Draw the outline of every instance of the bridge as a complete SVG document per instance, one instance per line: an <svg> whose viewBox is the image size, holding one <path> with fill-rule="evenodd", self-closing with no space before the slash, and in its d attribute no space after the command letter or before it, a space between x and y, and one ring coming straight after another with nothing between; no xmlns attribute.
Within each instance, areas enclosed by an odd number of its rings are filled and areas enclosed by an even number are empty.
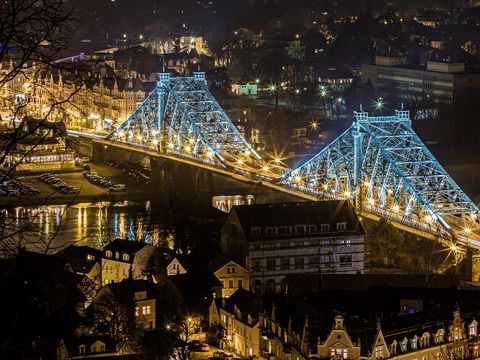
<svg viewBox="0 0 480 360"><path fill-rule="evenodd" d="M292 170L283 168L277 159L263 159L246 140L225 113L208 89L203 72L195 72L192 77L172 77L167 73L159 73L156 87L137 109L107 137L98 141L145 153L167 158L200 167L242 180L259 183L265 186L310 200L337 199L351 201L359 215L376 220L384 218L398 228L441 242L456 254L464 253L467 247L480 250L480 211L476 204L464 193L429 151L412 128L409 112L405 110L397 110L393 116L370 117L367 112L354 112L355 120L347 130L319 153L301 166Z"/></svg>

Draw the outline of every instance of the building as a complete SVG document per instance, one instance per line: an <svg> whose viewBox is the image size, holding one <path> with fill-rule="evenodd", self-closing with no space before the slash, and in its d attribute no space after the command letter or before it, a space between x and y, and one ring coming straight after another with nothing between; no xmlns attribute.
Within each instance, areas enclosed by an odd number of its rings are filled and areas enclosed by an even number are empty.
<svg viewBox="0 0 480 360"><path fill-rule="evenodd" d="M221 245L223 253L245 267L250 274L250 288L256 291L285 291L285 277L290 274L301 273L342 273L346 274L364 272L364 241L365 233L350 203L346 201L324 201L322 202L300 202L272 204L260 204L245 206L234 206L230 212L221 229Z"/></svg>
<svg viewBox="0 0 480 360"><path fill-rule="evenodd" d="M259 309L252 293L244 289L238 289L229 299L214 299L210 305L209 314L209 324L211 328L219 325L222 329L220 344L220 348L232 352L241 357L257 357L261 355L260 348L260 340L261 334L259 324Z"/></svg>
<svg viewBox="0 0 480 360"><path fill-rule="evenodd" d="M67 134L64 122L56 122L33 118L25 117L21 122L16 130L15 136L20 140L15 142L14 147L7 155L2 165L9 168L14 168L19 171L39 172L61 170L69 170L75 168L75 154L73 150L69 149L66 145ZM13 134L6 133L3 142L8 142Z"/></svg>
<svg viewBox="0 0 480 360"><path fill-rule="evenodd" d="M249 274L246 269L235 262L219 254L209 265L209 269L217 278L222 284L222 298L229 298L237 289L249 289L250 286L249 281Z"/></svg>
<svg viewBox="0 0 480 360"><path fill-rule="evenodd" d="M240 95L257 95L257 84L252 84L246 83L244 84L232 84L231 86L231 90L233 94Z"/></svg>
<svg viewBox="0 0 480 360"><path fill-rule="evenodd" d="M376 95L385 97L393 91L401 99L410 101L421 100L429 100L435 103L442 103L451 104L454 98L475 88L480 88L480 73L466 70L464 63L428 61L426 68L415 67L408 65L406 57L402 56L377 56L374 65L362 64L361 77L363 82L371 82L377 93Z"/></svg>
<svg viewBox="0 0 480 360"><path fill-rule="evenodd" d="M158 290L153 282L146 280L138 280L126 279L120 282L107 284L101 288L93 302L93 306L96 312L112 311L113 312L119 311L119 315L117 321L125 319L126 322L130 316L125 316L125 312L131 311L135 313L135 324L147 330L154 330L157 326L157 308ZM96 318L102 320L103 316L96 316ZM120 310L119 306L124 307Z"/></svg>
<svg viewBox="0 0 480 360"><path fill-rule="evenodd" d="M157 248L151 245L137 241L131 241L120 239L116 239L104 247L102 258L102 284L116 283L128 278L139 279L143 279L147 277L153 277L155 278L161 274L160 256Z"/></svg>
<svg viewBox="0 0 480 360"><path fill-rule="evenodd" d="M84 277L79 286L80 290L85 294L87 299L86 305L87 307L91 300L95 297L96 293L102 284L101 279L102 272L101 261L102 251L86 246L81 246L71 245L56 253L55 255L67 260L74 272L84 276Z"/></svg>
<svg viewBox="0 0 480 360"><path fill-rule="evenodd" d="M187 261L185 256L183 256L176 254L168 264L166 268L167 270L167 276L171 276L185 274L187 271Z"/></svg>

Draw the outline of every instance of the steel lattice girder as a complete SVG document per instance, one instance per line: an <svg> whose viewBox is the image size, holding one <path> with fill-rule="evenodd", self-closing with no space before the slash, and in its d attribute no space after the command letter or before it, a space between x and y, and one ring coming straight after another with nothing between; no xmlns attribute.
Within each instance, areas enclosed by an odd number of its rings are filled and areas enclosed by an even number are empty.
<svg viewBox="0 0 480 360"><path fill-rule="evenodd" d="M143 146L157 148L157 144L166 143L180 152L187 150L193 154L204 154L209 151L221 162L225 162L225 157L234 157L243 153L251 154L260 160L260 157L244 138L219 105L206 86L203 73L195 73L193 77L171 78L165 74L160 74L160 78L155 89L132 115L107 137L109 138L126 142L135 142L137 138L141 140Z"/></svg>
<svg viewBox="0 0 480 360"><path fill-rule="evenodd" d="M321 195L348 198L352 195L359 199L363 209L385 209L391 212L397 212L404 218L420 223L428 222L430 227L438 227L440 231L448 231L450 226L445 218L451 215L464 215L479 214L479 209L458 186L428 150L414 131L407 111L397 111L396 116L384 117L370 117L365 113L356 113L356 120L351 127L313 158L296 169L284 175L281 180L283 184ZM357 150L359 158L355 159Z"/></svg>

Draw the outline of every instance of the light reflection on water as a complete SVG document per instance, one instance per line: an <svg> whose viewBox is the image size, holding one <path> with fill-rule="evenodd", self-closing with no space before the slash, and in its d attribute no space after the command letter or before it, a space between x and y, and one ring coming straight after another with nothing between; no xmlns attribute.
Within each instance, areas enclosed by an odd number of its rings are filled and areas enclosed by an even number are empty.
<svg viewBox="0 0 480 360"><path fill-rule="evenodd" d="M173 248L174 244L173 230L155 220L151 220L151 206L149 201L143 202L104 202L82 203L68 206L64 205L55 205L32 208L24 207L19 207L7 212L11 224L16 224L12 227L29 229L18 240L33 250L44 251L48 244L49 250L55 250L72 243L100 248L115 238L127 238L131 240L143 240L148 243Z"/></svg>

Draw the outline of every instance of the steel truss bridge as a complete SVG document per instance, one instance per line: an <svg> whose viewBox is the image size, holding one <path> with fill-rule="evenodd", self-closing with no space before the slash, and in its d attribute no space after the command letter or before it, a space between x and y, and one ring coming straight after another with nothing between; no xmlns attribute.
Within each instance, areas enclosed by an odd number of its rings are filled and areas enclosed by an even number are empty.
<svg viewBox="0 0 480 360"><path fill-rule="evenodd" d="M330 199L342 199L351 201L361 216L376 219L385 218L394 225L402 229L440 242L449 247L454 253L462 254L468 246L480 251L480 211L476 204L463 192L429 151L412 128L408 110L396 110L394 116L369 117L367 112L355 112L355 121L346 131L314 157L296 169L286 170L275 160L264 160L246 140L224 112L206 86L205 73L197 72L191 77L172 77L167 73L160 73L156 88L130 116L104 140L126 147L188 163L248 181L252 181L311 200Z"/></svg>

